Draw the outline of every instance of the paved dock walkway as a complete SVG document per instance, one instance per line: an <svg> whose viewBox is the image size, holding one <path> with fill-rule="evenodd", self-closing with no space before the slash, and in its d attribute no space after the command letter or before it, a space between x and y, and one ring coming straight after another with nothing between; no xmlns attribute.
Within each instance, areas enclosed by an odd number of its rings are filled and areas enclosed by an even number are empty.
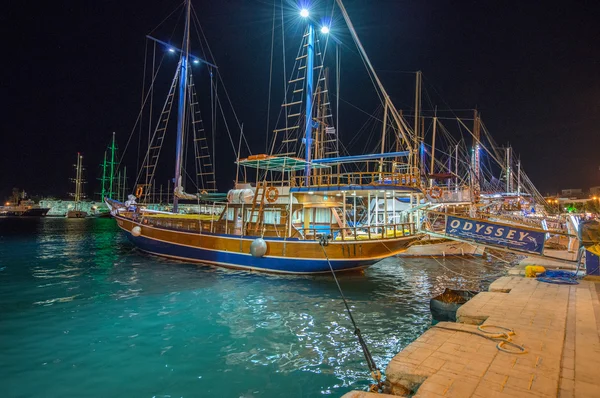
<svg viewBox="0 0 600 398"><path fill-rule="evenodd" d="M555 285L517 276L499 278L490 287L488 292L482 292L458 310L458 323L442 322L431 328L392 359L386 370L386 377L390 394L404 396L413 395L418 398L433 397L600 397L600 303L599 298L600 284L581 280L579 285ZM514 329L513 342L526 348L527 352L523 354L506 353L497 349L497 342L481 337L476 325L494 325ZM368 397L366 393L350 392L345 397ZM515 347L505 346L506 350L517 351ZM485 326L488 331L498 330Z"/></svg>

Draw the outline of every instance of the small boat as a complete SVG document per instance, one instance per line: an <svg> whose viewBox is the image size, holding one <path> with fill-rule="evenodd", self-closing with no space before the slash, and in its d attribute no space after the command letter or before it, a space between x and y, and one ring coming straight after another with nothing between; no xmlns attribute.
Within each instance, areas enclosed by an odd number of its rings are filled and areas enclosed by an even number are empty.
<svg viewBox="0 0 600 398"><path fill-rule="evenodd" d="M440 321L447 321L456 322L456 313L459 308L473 297L480 292L468 290L458 290L446 288L443 293L435 297L430 300L430 309L433 319Z"/></svg>

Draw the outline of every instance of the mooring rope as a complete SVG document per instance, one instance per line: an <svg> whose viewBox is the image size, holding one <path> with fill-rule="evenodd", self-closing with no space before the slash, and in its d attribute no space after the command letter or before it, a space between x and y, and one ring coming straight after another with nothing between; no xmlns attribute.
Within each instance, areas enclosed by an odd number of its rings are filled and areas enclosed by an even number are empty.
<svg viewBox="0 0 600 398"><path fill-rule="evenodd" d="M322 249L336 284L345 306L350 319L354 327L354 333L357 337L371 374L376 383L369 386L369 392L383 392L383 384L381 372L377 366L370 352L354 319L347 301L336 276L335 273L325 249L325 246L328 246L329 242L329 237L323 236L319 239L319 243Z"/></svg>

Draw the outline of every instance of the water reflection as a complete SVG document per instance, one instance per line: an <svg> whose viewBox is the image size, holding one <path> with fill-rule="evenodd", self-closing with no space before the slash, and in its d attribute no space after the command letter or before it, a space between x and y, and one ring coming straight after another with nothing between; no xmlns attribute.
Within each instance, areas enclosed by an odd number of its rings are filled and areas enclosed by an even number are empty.
<svg viewBox="0 0 600 398"><path fill-rule="evenodd" d="M136 252L117 230L113 220L46 220L37 224L31 235L0 235L12 244L1 246L0 299L3 305L0 324L0 361L5 365L8 395L39 396L42 386L58 395L85 396L88 391L96 391L98 395L193 396L200 392L222 396L280 396L282 385L292 395L342 394L350 388L362 388L370 382L363 356L333 279L329 276L307 277L277 276L220 269L160 259ZM413 340L431 324L428 300L448 287L474 289L485 287L482 277L502 271L507 265L479 260L443 259L391 259L382 261L362 274L341 274L339 279L354 316L377 363L383 369L394 354ZM33 376L37 382L36 386L29 382Z"/></svg>

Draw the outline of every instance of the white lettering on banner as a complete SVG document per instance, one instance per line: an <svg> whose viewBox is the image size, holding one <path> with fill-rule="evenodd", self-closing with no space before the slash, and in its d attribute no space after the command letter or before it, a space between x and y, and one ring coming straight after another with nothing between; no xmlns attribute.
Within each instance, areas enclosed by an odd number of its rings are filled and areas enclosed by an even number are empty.
<svg viewBox="0 0 600 398"><path fill-rule="evenodd" d="M450 224L451 227L454 228L458 228L460 225L460 221L458 220L452 220Z"/></svg>
<svg viewBox="0 0 600 398"><path fill-rule="evenodd" d="M468 231L472 229L473 225L473 224L469 222L465 222L463 229L464 231Z"/></svg>
<svg viewBox="0 0 600 398"><path fill-rule="evenodd" d="M491 235L491 234L493 231L493 227L491 226L487 226L484 233L487 235Z"/></svg>
<svg viewBox="0 0 600 398"><path fill-rule="evenodd" d="M516 232L515 230L509 230L509 231L506 237L508 239L513 239Z"/></svg>
<svg viewBox="0 0 600 398"><path fill-rule="evenodd" d="M502 236L504 232L504 228L498 228L496 231L495 235L496 237L500 237Z"/></svg>
<svg viewBox="0 0 600 398"><path fill-rule="evenodd" d="M476 224L476 232L479 233L481 229L485 228L484 227L484 225Z"/></svg>
<svg viewBox="0 0 600 398"><path fill-rule="evenodd" d="M521 232L519 232L520 235L519 240L522 241L523 241L523 239L529 235L529 233Z"/></svg>

